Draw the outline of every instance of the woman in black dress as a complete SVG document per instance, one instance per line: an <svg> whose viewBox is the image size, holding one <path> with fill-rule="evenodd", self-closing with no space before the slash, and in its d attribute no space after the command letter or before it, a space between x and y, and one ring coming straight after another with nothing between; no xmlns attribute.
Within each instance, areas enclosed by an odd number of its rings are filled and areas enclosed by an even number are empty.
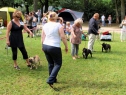
<svg viewBox="0 0 126 95"><path fill-rule="evenodd" d="M9 22L7 26L6 37L6 44L11 47L12 53L12 58L14 62L14 68L20 70L20 69L17 63L17 49L18 47L21 52L23 56L23 59L25 59L27 63L28 68L29 67L31 66L28 59L28 55L24 45L23 37L22 32L23 28L24 29L30 33L32 36L32 32L25 26L23 22L20 22L21 15L22 15L21 11L16 10L13 14L13 19Z"/></svg>

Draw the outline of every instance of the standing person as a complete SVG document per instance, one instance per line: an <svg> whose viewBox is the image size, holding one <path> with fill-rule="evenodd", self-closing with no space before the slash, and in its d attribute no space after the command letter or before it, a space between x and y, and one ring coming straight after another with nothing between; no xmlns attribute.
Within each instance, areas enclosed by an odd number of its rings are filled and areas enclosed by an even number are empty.
<svg viewBox="0 0 126 95"><path fill-rule="evenodd" d="M126 39L126 15L125 17L122 21L121 23L122 23L121 35L120 36L121 42L124 42Z"/></svg>
<svg viewBox="0 0 126 95"><path fill-rule="evenodd" d="M20 23L20 19L22 14L21 11L16 10L13 14L13 18L12 21L9 22L7 26L6 37L6 44L11 47L12 53L12 58L14 62L14 68L18 70L20 70L20 69L17 63L17 49L18 47L21 52L23 56L23 59L25 59L27 63L28 68L29 67L31 66L28 59L28 55L26 50L25 47L23 39L22 30L24 29L30 33L32 36L32 32L26 27L27 26L22 23Z"/></svg>
<svg viewBox="0 0 126 95"><path fill-rule="evenodd" d="M34 14L34 11L32 14L33 19L32 22L32 30L34 35L33 36L33 37L36 36L37 24L37 19Z"/></svg>
<svg viewBox="0 0 126 95"><path fill-rule="evenodd" d="M102 25L103 26L105 26L105 18L104 13L101 17Z"/></svg>
<svg viewBox="0 0 126 95"><path fill-rule="evenodd" d="M97 21L99 17L99 14L97 13L95 13L92 18L91 18L89 22L89 26L88 33L89 35L88 48L89 49L92 51L93 51L93 47L96 37L97 34L98 36L98 28L99 30L98 26L98 22Z"/></svg>
<svg viewBox="0 0 126 95"><path fill-rule="evenodd" d="M33 17L32 24L32 28L37 27L37 19L33 13L32 15L32 19Z"/></svg>
<svg viewBox="0 0 126 95"><path fill-rule="evenodd" d="M65 32L68 42L70 37L72 26L68 20L66 23L66 30Z"/></svg>
<svg viewBox="0 0 126 95"><path fill-rule="evenodd" d="M35 12L34 10L33 13L33 14L37 19L38 21L38 16Z"/></svg>
<svg viewBox="0 0 126 95"><path fill-rule="evenodd" d="M79 48L79 44L81 44L81 36L82 34L86 35L82 32L82 28L83 20L80 18L79 18L75 20L73 26L72 24L71 36L70 40L71 44L71 53L73 60L76 60L76 58L79 58L78 53Z"/></svg>
<svg viewBox="0 0 126 95"><path fill-rule="evenodd" d="M45 54L46 58L48 62L49 76L48 81L47 79L47 83L53 88L53 83L57 82L57 76L60 69L62 65L62 54L60 46L61 39L65 46L65 50L67 53L68 49L67 42L64 32L63 27L59 22L56 22L58 18L58 15L54 12L50 12L48 16L48 18L50 21L43 26L41 41L42 43L42 48Z"/></svg>
<svg viewBox="0 0 126 95"><path fill-rule="evenodd" d="M107 21L108 19L108 26L111 26L112 19L111 15L109 15Z"/></svg>
<svg viewBox="0 0 126 95"><path fill-rule="evenodd" d="M23 21L25 26L27 27L28 23L28 14L25 13L24 16L24 21ZM28 32L24 30L24 34L26 32Z"/></svg>
<svg viewBox="0 0 126 95"><path fill-rule="evenodd" d="M32 25L33 17L32 12L30 12L27 19L28 21L27 27L33 32L32 27L33 29ZM27 37L31 37L29 35L29 32Z"/></svg>
<svg viewBox="0 0 126 95"><path fill-rule="evenodd" d="M39 9L36 14L37 14L38 18L38 26L40 24L41 16L41 11Z"/></svg>
<svg viewBox="0 0 126 95"><path fill-rule="evenodd" d="M46 13L43 13L43 17L41 18L42 22L42 25L43 27L46 22L47 24L47 20Z"/></svg>

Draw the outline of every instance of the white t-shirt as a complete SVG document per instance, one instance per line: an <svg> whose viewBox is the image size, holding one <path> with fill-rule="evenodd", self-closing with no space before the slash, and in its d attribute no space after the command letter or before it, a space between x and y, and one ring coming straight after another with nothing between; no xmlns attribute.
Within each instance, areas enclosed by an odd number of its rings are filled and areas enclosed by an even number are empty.
<svg viewBox="0 0 126 95"><path fill-rule="evenodd" d="M102 22L103 21L105 21L105 16L103 14L101 17Z"/></svg>
<svg viewBox="0 0 126 95"><path fill-rule="evenodd" d="M72 25L68 26L67 24L66 27L66 28L70 29L68 30L72 29Z"/></svg>
<svg viewBox="0 0 126 95"><path fill-rule="evenodd" d="M49 22L47 23L43 26L43 29L46 36L44 41L43 44L52 46L56 47L60 47L60 43L61 39L59 33L59 29L63 26L59 23L53 22Z"/></svg>
<svg viewBox="0 0 126 95"><path fill-rule="evenodd" d="M124 24L122 28L122 29L126 30L126 26ZM123 20L122 23L126 24L126 20Z"/></svg>

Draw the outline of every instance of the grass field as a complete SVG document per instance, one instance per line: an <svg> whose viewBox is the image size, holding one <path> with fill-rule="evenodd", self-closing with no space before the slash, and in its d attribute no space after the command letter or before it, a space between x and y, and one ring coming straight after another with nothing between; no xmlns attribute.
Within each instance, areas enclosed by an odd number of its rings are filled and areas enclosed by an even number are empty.
<svg viewBox="0 0 126 95"><path fill-rule="evenodd" d="M27 67L25 62L22 58L20 51L18 53L18 58L17 60L19 65L21 69L20 71L15 70L13 67L13 62L11 58L12 57L10 48L8 51L8 55L6 48L5 50L6 40L4 39L0 40L0 95L126 95L126 43L124 42L120 42L120 34L118 33L112 33L113 38L111 42L105 42L111 44L112 50L111 48L111 52L105 53L106 52L101 52L101 45L102 41L96 40L94 47L94 48L96 52L93 52L93 57L88 56L88 59L83 59L82 56L82 48L87 46L88 39L80 44L80 47L79 54L81 58L76 60L73 60L70 53L70 42L68 42L69 47L69 51L66 55L63 44L61 44L63 56L63 64L61 69L58 75L58 83L54 84L54 87L58 90L54 90L50 88L46 82L46 81L48 77L48 66L44 54L41 49L40 37L34 38L27 38L27 34L24 34L24 40L27 51L29 55L29 56L33 56L37 54L40 56L41 60L41 66L36 70L31 70ZM2 30L3 32L4 33L0 35L0 38L5 36L5 32L6 31Z"/></svg>

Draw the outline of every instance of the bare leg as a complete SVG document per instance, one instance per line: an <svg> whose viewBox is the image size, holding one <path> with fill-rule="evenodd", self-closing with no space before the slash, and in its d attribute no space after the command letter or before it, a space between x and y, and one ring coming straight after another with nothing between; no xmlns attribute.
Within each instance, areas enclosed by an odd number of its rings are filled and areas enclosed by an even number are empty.
<svg viewBox="0 0 126 95"><path fill-rule="evenodd" d="M14 60L14 67L15 67L19 66L17 64L17 62L18 61Z"/></svg>
<svg viewBox="0 0 126 95"><path fill-rule="evenodd" d="M27 65L31 65L28 58L27 60L26 58L26 63Z"/></svg>

